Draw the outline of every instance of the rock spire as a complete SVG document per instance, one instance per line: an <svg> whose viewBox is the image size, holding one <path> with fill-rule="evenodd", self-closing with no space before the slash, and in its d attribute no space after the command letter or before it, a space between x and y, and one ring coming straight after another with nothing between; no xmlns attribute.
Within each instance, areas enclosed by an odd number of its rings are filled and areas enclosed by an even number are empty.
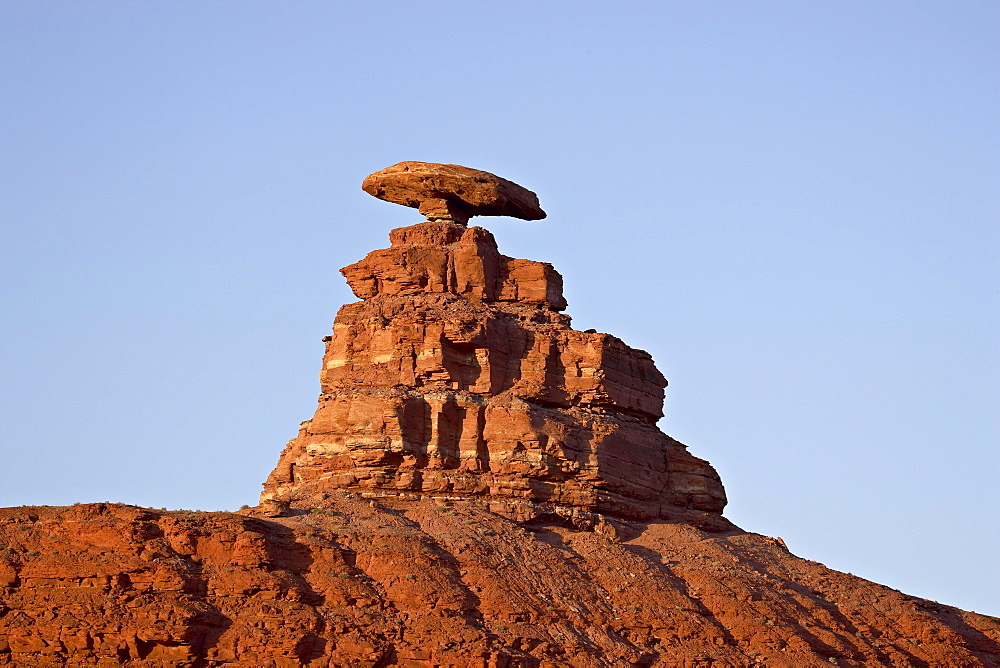
<svg viewBox="0 0 1000 668"><path fill-rule="evenodd" d="M647 353L630 347L612 335L571 328L560 275L550 264L503 256L489 231L438 219L391 231L391 245L340 271L361 301L341 307L325 345L318 410L285 449L265 485L262 502L305 506L321 504L323 495L338 488L378 496L396 495L480 498L518 519L551 512L579 518L607 515L627 519L682 518L702 524L718 520L727 498L715 470L657 428L667 383ZM457 187L472 169L402 162L367 178L364 184L391 201L420 202L423 195L457 193L481 207L465 209L489 214L514 211L512 189L488 179L495 196L475 199L472 187ZM451 191L426 185L426 174L457 174Z"/></svg>

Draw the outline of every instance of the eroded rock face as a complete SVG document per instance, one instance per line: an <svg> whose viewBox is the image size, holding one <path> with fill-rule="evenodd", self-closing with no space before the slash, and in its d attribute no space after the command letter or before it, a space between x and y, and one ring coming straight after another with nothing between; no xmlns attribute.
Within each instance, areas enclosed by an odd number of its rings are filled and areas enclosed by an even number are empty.
<svg viewBox="0 0 1000 668"><path fill-rule="evenodd" d="M545 219L546 214L540 207L536 194L517 184L487 172L458 165L405 161L371 174L363 181L362 189L380 199L415 208L430 221L446 221L464 225L471 216L509 216L527 220Z"/></svg>
<svg viewBox="0 0 1000 668"><path fill-rule="evenodd" d="M636 519L687 517L711 523L726 505L724 490L714 469L654 426L661 413L666 382L647 353L631 348L611 335L573 330L566 315L560 275L549 264L503 257L489 231L445 222L428 222L392 231L391 245L342 270L355 294L364 301L340 308L324 355L319 408L281 455L277 467L266 482L262 500L288 502L297 505L322 504L322 494L338 488L381 495L412 494L484 498L520 517L549 511L604 514Z"/></svg>

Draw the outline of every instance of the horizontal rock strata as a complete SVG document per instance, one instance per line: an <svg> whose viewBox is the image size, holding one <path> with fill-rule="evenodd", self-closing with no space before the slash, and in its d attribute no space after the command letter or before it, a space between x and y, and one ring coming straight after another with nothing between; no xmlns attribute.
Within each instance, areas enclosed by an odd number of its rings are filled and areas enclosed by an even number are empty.
<svg viewBox="0 0 1000 668"><path fill-rule="evenodd" d="M571 329L560 276L549 264L503 257L489 231L445 222L428 222L392 231L391 246L341 270L356 295L364 301L344 306L337 315L322 364L320 407L286 448L266 484L262 500L301 503L331 489L476 497L509 503L546 504L630 518L666 518L693 511L718 516L725 503L725 493L713 468L657 429L666 383L647 353L631 348L612 335Z"/></svg>

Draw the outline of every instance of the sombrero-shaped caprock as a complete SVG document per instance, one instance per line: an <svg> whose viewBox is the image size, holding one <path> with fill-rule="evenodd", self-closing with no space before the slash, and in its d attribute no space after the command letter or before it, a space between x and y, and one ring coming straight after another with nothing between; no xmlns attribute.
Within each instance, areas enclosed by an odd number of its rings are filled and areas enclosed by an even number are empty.
<svg viewBox="0 0 1000 668"><path fill-rule="evenodd" d="M519 185L488 172L457 165L405 161L371 174L363 180L362 189L377 198L418 209L428 220L437 221L445 220L465 225L471 216L508 216L526 220L538 220L546 217L535 193Z"/></svg>

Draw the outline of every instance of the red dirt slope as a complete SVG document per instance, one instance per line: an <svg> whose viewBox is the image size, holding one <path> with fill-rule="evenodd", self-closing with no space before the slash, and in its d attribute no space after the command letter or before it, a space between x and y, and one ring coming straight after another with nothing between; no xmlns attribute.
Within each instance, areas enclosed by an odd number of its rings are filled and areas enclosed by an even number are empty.
<svg viewBox="0 0 1000 668"><path fill-rule="evenodd" d="M492 511L481 500L369 499L343 491L331 493L323 508L274 519L229 513L167 512L110 504L5 509L0 512L0 665L30 666L112 664L139 666L790 666L1000 666L1000 620L919 599L789 554L777 540L733 529L712 534L683 523L609 521L585 531L553 515L520 524Z"/></svg>

